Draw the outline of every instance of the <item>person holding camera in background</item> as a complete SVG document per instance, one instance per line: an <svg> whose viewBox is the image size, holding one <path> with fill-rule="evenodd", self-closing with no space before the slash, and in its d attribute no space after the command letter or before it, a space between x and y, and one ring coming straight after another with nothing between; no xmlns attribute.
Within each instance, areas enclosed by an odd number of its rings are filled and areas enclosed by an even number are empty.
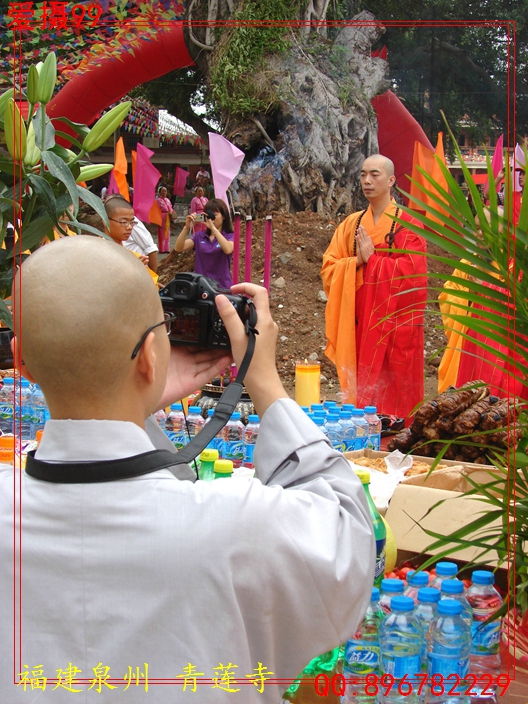
<svg viewBox="0 0 528 704"><path fill-rule="evenodd" d="M157 447L177 452L153 418L153 412L201 387L233 359L239 367L249 345L245 326L229 299L219 293L214 301L230 338L232 353L170 345L162 303L143 264L110 241L79 236L55 241L31 254L16 277L14 295L20 300L23 273L24 315L16 319L13 352L22 374L42 387L51 415L32 463L13 481L13 466L0 464L0 544L2 604L0 674L0 701L18 704L33 698L22 685L36 670L60 683L38 692L39 702L62 704L91 683L106 692L109 677L126 683L127 672L132 672L125 701L143 704L147 680L183 678L187 668L198 677L200 704L277 704L287 684L313 657L345 641L354 633L368 605L374 572L375 543L364 490L348 463L284 390L275 365L277 327L271 318L266 289L246 282L233 287L232 293L252 298L258 317L255 350L244 381L262 421L254 456L258 479L199 482L188 464L148 465ZM147 701L157 704L179 702L189 695L181 685L168 680L162 687L150 682ZM13 554L14 493L24 508L20 527L24 555ZM23 610L13 614L14 596L23 592ZM12 574L20 563L23 568L21 586Z"/></svg>
<svg viewBox="0 0 528 704"><path fill-rule="evenodd" d="M193 231L190 237L188 236L198 218L196 214L192 213L186 217L186 222L175 243L174 250L179 253L195 248L195 272L203 275L216 281L221 288L230 288L232 284L231 263L234 246L234 232L228 207L222 199L211 199L205 204L203 215L207 229L202 231Z"/></svg>

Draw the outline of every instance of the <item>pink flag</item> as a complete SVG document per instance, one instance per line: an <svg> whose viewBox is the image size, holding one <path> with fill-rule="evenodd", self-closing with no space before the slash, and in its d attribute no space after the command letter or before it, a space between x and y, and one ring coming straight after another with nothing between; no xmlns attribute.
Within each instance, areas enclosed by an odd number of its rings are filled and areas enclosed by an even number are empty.
<svg viewBox="0 0 528 704"><path fill-rule="evenodd" d="M176 171L173 191L174 195L182 197L185 195L185 187L189 173L189 172L179 167L176 167Z"/></svg>
<svg viewBox="0 0 528 704"><path fill-rule="evenodd" d="M246 154L222 136L215 133L209 133L210 162L215 193L215 197L221 199L227 203L227 190L230 185L239 172L243 159Z"/></svg>
<svg viewBox="0 0 528 704"><path fill-rule="evenodd" d="M504 167L503 144L503 135L501 135L497 141L491 164L492 168L493 176L496 178L498 174ZM484 193L487 192L487 179ZM500 187L500 182L497 186L498 191Z"/></svg>
<svg viewBox="0 0 528 704"><path fill-rule="evenodd" d="M525 154L523 148L517 143L515 148L514 161L514 177L513 181L514 187L514 191L519 192L522 190L519 181L519 174L518 169L522 168L524 171L525 167Z"/></svg>
<svg viewBox="0 0 528 704"><path fill-rule="evenodd" d="M114 174L114 168L110 173L109 184L107 188L107 192L106 195L108 196L112 194L118 194L120 193Z"/></svg>
<svg viewBox="0 0 528 704"><path fill-rule="evenodd" d="M155 189L161 175L157 168L149 160L155 153L138 142L137 147L137 152L136 175L134 187L134 213L141 221L149 222L149 213L155 198Z"/></svg>

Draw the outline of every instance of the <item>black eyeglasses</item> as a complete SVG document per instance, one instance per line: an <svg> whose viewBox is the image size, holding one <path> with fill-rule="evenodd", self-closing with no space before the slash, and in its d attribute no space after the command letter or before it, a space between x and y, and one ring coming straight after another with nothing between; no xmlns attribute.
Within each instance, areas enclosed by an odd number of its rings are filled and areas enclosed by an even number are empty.
<svg viewBox="0 0 528 704"><path fill-rule="evenodd" d="M113 218L109 217L107 218L117 223L122 227L129 227L133 228L135 224L135 219L133 220L117 220Z"/></svg>
<svg viewBox="0 0 528 704"><path fill-rule="evenodd" d="M175 320L180 316L171 316L167 313L164 313L164 320L152 326L147 329L134 349L133 354L132 352L131 360L135 359L135 358L150 332L161 325L165 325L166 329L167 335L170 335L171 329L171 323Z"/></svg>

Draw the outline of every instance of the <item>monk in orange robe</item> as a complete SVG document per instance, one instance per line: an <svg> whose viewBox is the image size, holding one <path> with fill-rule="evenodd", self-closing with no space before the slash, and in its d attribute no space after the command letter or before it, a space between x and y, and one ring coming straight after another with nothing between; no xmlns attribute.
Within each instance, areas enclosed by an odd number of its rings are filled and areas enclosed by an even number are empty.
<svg viewBox="0 0 528 704"><path fill-rule="evenodd" d="M427 269L425 240L392 220L390 214L417 224L410 216L403 214L391 196L391 189L395 181L393 162L380 155L373 155L364 162L361 172L361 186L370 206L365 211L354 213L339 225L323 258L322 279L328 301L326 309L327 355L336 365L344 400L360 407L375 405L379 412L406 417L424 397L424 345L423 312L427 295L425 274ZM407 249L418 254L398 254L394 249Z"/></svg>

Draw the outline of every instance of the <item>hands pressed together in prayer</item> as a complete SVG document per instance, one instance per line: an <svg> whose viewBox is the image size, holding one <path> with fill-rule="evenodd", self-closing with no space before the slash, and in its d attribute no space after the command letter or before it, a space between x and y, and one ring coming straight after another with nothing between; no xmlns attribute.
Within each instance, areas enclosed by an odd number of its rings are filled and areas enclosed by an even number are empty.
<svg viewBox="0 0 528 704"><path fill-rule="evenodd" d="M375 248L371 239L368 235L364 227L361 225L357 228L356 239L356 246L357 266L367 263L371 255L375 253Z"/></svg>

